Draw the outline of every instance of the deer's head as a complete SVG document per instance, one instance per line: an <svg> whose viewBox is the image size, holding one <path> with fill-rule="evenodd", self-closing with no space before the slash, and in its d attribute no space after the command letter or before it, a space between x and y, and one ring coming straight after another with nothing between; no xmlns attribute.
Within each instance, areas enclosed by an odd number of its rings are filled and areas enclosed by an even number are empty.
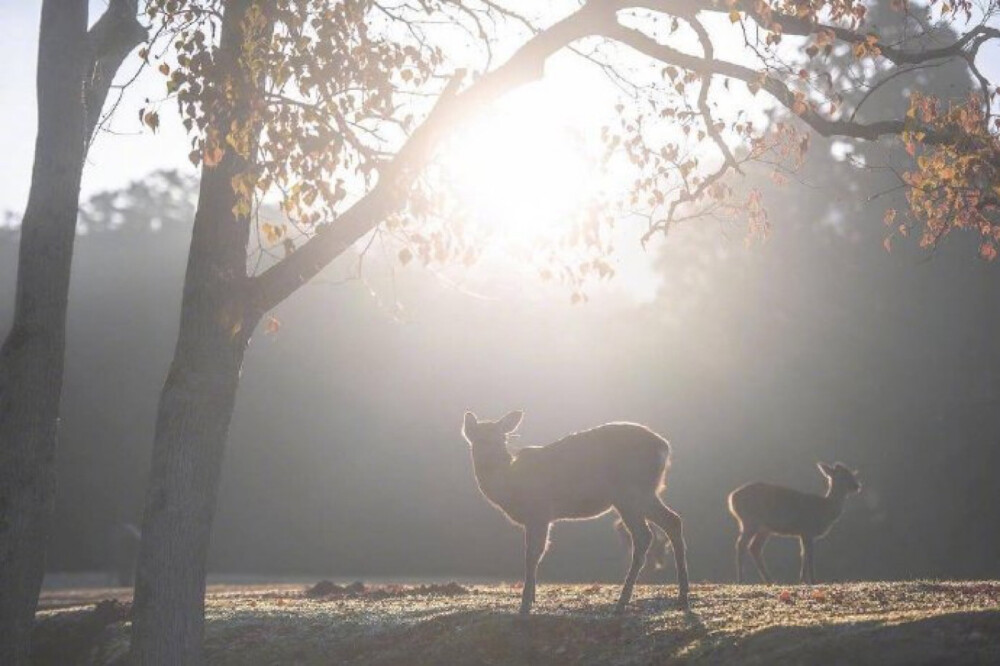
<svg viewBox="0 0 1000 666"><path fill-rule="evenodd" d="M838 462L832 465L820 462L817 465L822 474L826 477L830 490L830 494L844 496L856 494L860 492L862 487L857 475L857 471L852 470L842 463Z"/></svg>
<svg viewBox="0 0 1000 666"><path fill-rule="evenodd" d="M473 412L469 411L464 414L463 435L473 449L492 450L505 450L509 435L515 431L521 422L523 415L523 411L512 411L497 421L479 420Z"/></svg>

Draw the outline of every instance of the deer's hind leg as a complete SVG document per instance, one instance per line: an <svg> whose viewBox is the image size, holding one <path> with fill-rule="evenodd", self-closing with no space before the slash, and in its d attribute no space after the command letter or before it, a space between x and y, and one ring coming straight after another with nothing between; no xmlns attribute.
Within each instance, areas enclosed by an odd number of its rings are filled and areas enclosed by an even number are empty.
<svg viewBox="0 0 1000 666"><path fill-rule="evenodd" d="M652 541L652 532L646 522L646 518L641 511L615 506L631 537L632 547L632 560L616 608L617 613L622 613L631 598L636 579L645 562L646 555Z"/></svg>
<svg viewBox="0 0 1000 666"><path fill-rule="evenodd" d="M748 547L750 541L755 534L749 531L741 524L740 528L741 530L737 538L735 547L736 555L737 584L742 584L744 581L744 573L746 556L749 554Z"/></svg>
<svg viewBox="0 0 1000 666"><path fill-rule="evenodd" d="M688 573L686 563L686 546L683 535L683 522L678 514L663 504L658 497L654 496L647 510L647 518L657 525L666 535L674 554L678 587L679 603L683 606L687 606L689 589Z"/></svg>
<svg viewBox="0 0 1000 666"><path fill-rule="evenodd" d="M763 583L771 584L772 580L763 557L763 550L766 543L770 536L769 532L765 530L759 530L750 540L748 549Z"/></svg>

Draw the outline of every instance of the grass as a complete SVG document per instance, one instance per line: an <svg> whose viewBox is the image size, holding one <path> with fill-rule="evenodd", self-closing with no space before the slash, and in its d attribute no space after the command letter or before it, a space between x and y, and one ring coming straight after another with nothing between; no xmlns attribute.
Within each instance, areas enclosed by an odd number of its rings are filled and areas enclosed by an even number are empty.
<svg viewBox="0 0 1000 666"><path fill-rule="evenodd" d="M221 665L320 664L394 665L495 664L612 664L1000 664L1000 582L914 582L833 584L814 587L694 584L690 611L676 607L674 586L638 586L629 611L623 616L612 615L618 585L541 585L533 616L523 619L516 614L519 590L513 585L387 586L320 590L321 596L309 596L301 586L213 586L208 593L205 649L208 663ZM108 590L44 595L39 621L52 623L109 594ZM108 624L89 649L89 663L112 664L127 650L127 621ZM58 635L50 634L41 641L59 642Z"/></svg>

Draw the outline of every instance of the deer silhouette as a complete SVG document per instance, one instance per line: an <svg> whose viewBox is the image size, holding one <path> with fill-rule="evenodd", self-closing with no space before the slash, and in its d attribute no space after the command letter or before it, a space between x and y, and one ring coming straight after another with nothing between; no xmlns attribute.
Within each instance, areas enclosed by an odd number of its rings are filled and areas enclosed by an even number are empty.
<svg viewBox="0 0 1000 666"><path fill-rule="evenodd" d="M827 490L824 496L805 493L784 487L763 483L751 483L734 490L728 497L729 510L739 524L740 532L736 544L737 581L742 584L744 564L747 553L751 555L761 579L769 584L772 580L763 558L763 548L772 534L799 538L801 547L801 561L800 578L801 582L815 583L814 558L814 542L826 535L842 512L846 497L860 492L861 486L856 473L841 463L830 464L816 463L827 482Z"/></svg>
<svg viewBox="0 0 1000 666"><path fill-rule="evenodd" d="M520 425L524 413L515 410L497 421L479 420L471 411L464 415L463 435L470 445L478 485L485 497L514 523L523 527L525 536L525 574L520 613L528 615L535 599L537 568L548 546L550 525L556 521L596 518L614 508L631 536L633 557L615 610L621 613L631 599L635 582L653 538L648 522L655 524L668 536L675 557L680 605L688 604L688 579L681 517L661 502L659 495L664 486L670 451L668 442L645 426L629 423L610 423L572 434L546 446L522 448L513 455L507 448L508 438Z"/></svg>

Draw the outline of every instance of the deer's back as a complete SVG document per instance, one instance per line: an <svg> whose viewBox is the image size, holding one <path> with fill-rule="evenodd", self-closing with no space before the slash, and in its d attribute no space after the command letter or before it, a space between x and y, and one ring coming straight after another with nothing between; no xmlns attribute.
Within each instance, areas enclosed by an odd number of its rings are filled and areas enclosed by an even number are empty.
<svg viewBox="0 0 1000 666"><path fill-rule="evenodd" d="M572 434L544 447L527 447L518 452L512 465L522 496L531 497L535 504L547 507L553 518L584 518L603 513L627 493L655 491L661 482L669 455L669 445L664 439L644 426L626 423L612 423Z"/></svg>
<svg viewBox="0 0 1000 666"><path fill-rule="evenodd" d="M780 486L764 483L751 483L737 489L729 495L729 510L747 530L765 529L776 534L795 536L822 536L829 528L836 516L831 514L830 503L823 497Z"/></svg>

